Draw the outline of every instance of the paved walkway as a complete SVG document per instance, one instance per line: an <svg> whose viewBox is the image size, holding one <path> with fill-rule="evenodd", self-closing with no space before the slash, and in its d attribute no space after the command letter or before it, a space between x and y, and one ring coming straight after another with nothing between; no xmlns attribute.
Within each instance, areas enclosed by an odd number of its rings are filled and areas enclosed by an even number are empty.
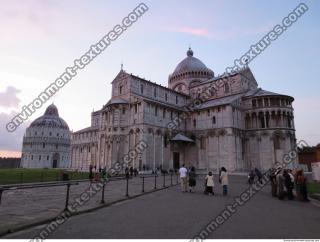
<svg viewBox="0 0 320 242"><path fill-rule="evenodd" d="M10 229L14 229L18 227L23 226L50 218L56 217L65 208L66 192L66 186L61 187L55 187L39 188L19 190L5 191L3 193L0 208L0 234ZM126 180L119 180L107 183L105 189L105 203L111 203L125 198L126 192ZM71 186L70 191L70 199L69 204L73 203L75 199L79 198L82 193L90 187L90 182L80 182L79 185ZM129 180L129 196L134 196L142 193L142 179L137 177ZM99 192L85 204L77 209L78 211L82 211L96 207L100 205L102 194L102 192ZM154 190L154 178L145 178L145 192L152 191ZM157 177L157 187L158 189L163 187L163 177ZM167 186L171 184L171 180L170 176L166 176L166 184ZM173 177L173 184L176 184L176 177Z"/></svg>
<svg viewBox="0 0 320 242"><path fill-rule="evenodd" d="M143 196L88 213L72 217L48 237L58 239L99 239L165 239L192 238L224 209L226 205L231 204L234 200L247 186L245 182L246 177L230 177L230 184L229 196L225 197L221 195L221 188L218 184L215 188L216 196L204 196L201 185L203 181L199 181L196 193L181 193L178 186ZM294 201L281 201L271 196L269 185L244 205L237 208L235 213L215 231L209 234L209 238L234 238L243 239L247 238L256 239L313 238L320 239L319 225L320 219L320 208L317 204ZM6 238L30 238L36 236L44 225L6 236Z"/></svg>

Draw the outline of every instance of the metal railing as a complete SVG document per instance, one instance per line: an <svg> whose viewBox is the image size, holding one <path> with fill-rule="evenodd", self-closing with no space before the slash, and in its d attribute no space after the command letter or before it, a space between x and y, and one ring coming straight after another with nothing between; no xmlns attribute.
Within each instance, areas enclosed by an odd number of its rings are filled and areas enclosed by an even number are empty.
<svg viewBox="0 0 320 242"><path fill-rule="evenodd" d="M65 205L65 210L68 208L69 200L70 189L71 185L77 185L80 183L72 181L69 181L65 182L46 182L38 183L20 184L6 185L0 186L0 206L3 194L4 191L8 190L12 191L12 190L31 189L47 187L66 186L67 186L66 196Z"/></svg>
<svg viewBox="0 0 320 242"><path fill-rule="evenodd" d="M114 181L118 181L125 180L126 189L125 193L125 197L129 197L129 182L134 177L128 176L123 176L119 177L113 177L96 181L97 180L88 180L90 179L82 180L70 181L48 182L32 183L20 184L4 185L0 185L0 206L1 202L4 192L4 191L8 191L26 189L33 189L47 187L67 186L66 192L66 196L64 210L68 209L70 193L70 189L72 185L79 185L80 182L92 182L90 183L98 182L102 182L103 187L102 187L100 204L105 204L105 187L107 183ZM163 183L162 187L164 188L180 184L179 183L179 175L174 173L168 174L160 174L140 175L139 177L142 182L142 190L141 188L142 193L145 193L145 179L149 179L154 178L154 186L153 190L157 190L157 179L163 177ZM166 183L166 177L170 176L170 185ZM173 177L176 176L176 182L177 183L173 184Z"/></svg>

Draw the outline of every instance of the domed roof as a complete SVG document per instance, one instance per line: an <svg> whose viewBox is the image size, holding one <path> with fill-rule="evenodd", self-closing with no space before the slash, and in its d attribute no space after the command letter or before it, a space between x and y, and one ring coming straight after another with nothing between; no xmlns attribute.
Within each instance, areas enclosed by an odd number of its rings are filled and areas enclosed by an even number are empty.
<svg viewBox="0 0 320 242"><path fill-rule="evenodd" d="M209 72L213 74L212 70L211 70L208 68L206 66L202 61L194 57L193 56L193 52L190 47L189 50L187 52L187 57L180 62L175 69L171 76L185 72L196 71L205 71Z"/></svg>
<svg viewBox="0 0 320 242"><path fill-rule="evenodd" d="M70 130L67 124L63 119L59 117L59 115L57 107L53 104L50 104L45 111L44 115L38 118L31 123L30 127L37 127L41 126L58 128Z"/></svg>

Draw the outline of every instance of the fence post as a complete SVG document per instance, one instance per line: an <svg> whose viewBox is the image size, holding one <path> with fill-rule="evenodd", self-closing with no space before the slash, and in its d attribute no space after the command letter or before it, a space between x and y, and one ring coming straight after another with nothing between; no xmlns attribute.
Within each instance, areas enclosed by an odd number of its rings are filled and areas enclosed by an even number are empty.
<svg viewBox="0 0 320 242"><path fill-rule="evenodd" d="M144 193L144 175L142 178L142 193Z"/></svg>
<svg viewBox="0 0 320 242"><path fill-rule="evenodd" d="M129 197L128 189L129 185L129 177L126 177L126 197Z"/></svg>
<svg viewBox="0 0 320 242"><path fill-rule="evenodd" d="M1 206L1 202L3 190L0 188L0 204Z"/></svg>
<svg viewBox="0 0 320 242"><path fill-rule="evenodd" d="M155 177L154 190L158 189L157 188L157 175L155 173Z"/></svg>
<svg viewBox="0 0 320 242"><path fill-rule="evenodd" d="M71 184L69 183L68 182L67 187L66 200L65 205L65 209L63 210L67 211L68 209L69 198L70 188Z"/></svg>
<svg viewBox="0 0 320 242"><path fill-rule="evenodd" d="M105 180L103 183L102 194L101 202L99 203L104 204L105 202L104 198L105 188L105 182L106 184Z"/></svg>
<svg viewBox="0 0 320 242"><path fill-rule="evenodd" d="M172 181L173 176L172 172L170 173L171 179L170 177L171 183L171 187L173 184L173 179Z"/></svg>
<svg viewBox="0 0 320 242"><path fill-rule="evenodd" d="M165 173L163 173L163 187L165 187Z"/></svg>

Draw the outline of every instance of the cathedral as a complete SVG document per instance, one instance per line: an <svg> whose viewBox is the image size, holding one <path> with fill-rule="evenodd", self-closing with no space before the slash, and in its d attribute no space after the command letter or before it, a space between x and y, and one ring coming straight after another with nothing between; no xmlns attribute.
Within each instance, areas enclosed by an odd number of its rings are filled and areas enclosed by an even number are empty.
<svg viewBox="0 0 320 242"><path fill-rule="evenodd" d="M71 167L78 169L88 169L90 165L97 168L102 167L111 168L117 162L121 162L124 156L132 151L139 142L143 142L147 145L144 150L133 156L129 165L140 170L171 169L177 169L183 164L196 167L196 169L216 171L223 166L232 172L241 172L256 168L266 170L274 166L276 162L282 162L284 156L294 147L296 142L293 111L293 97L264 90L260 88L251 71L248 67L224 76L218 76L200 60L194 56L193 51L189 48L187 55L176 67L168 79L168 87L163 86L128 73L121 69L112 82L112 92L111 99L99 110L91 113L91 126L72 133L71 148Z"/></svg>

